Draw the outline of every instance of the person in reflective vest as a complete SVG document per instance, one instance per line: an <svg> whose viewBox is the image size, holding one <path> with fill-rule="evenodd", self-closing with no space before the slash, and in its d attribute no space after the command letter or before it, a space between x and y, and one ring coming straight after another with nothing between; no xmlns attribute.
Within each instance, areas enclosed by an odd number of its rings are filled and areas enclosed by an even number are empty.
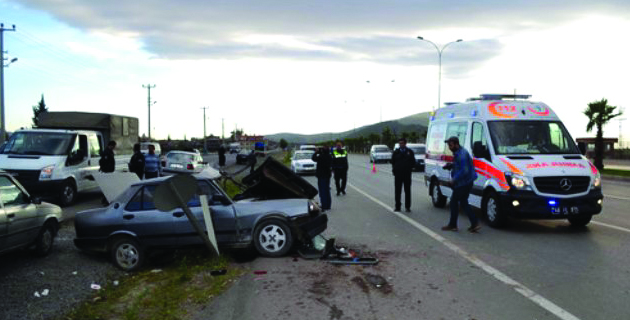
<svg viewBox="0 0 630 320"><path fill-rule="evenodd" d="M334 174L337 196L341 194L345 195L346 193L347 176L348 166L347 151L343 147L342 142L338 141L336 147L332 153L332 166Z"/></svg>

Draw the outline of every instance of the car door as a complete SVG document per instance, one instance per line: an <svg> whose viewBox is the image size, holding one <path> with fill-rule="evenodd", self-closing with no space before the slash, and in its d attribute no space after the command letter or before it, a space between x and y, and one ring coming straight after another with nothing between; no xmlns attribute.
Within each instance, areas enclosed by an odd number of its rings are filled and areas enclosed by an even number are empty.
<svg viewBox="0 0 630 320"><path fill-rule="evenodd" d="M88 156L89 151L88 148L88 137L84 134L78 134L73 147L66 163L66 169L70 175L72 175L76 178L77 188L78 191L83 191L90 188L95 182L88 180L88 176L91 175L88 163L90 160Z"/></svg>
<svg viewBox="0 0 630 320"><path fill-rule="evenodd" d="M37 213L37 209L35 205L31 203L28 196L21 188L17 186L13 180L5 176L0 176L0 200L3 203L4 213L6 217L6 234L4 247L8 249L27 244L33 242L37 236L43 222Z"/></svg>
<svg viewBox="0 0 630 320"><path fill-rule="evenodd" d="M232 204L223 204L212 199L214 195L223 195L211 181L205 180L198 180L198 194L203 194L208 196L212 220L216 238L219 244L225 243L234 242L236 238L236 221ZM195 231L187 217L182 212L181 216L176 218L177 232L180 236L180 244L184 245L199 244L203 241ZM204 230L206 229L200 201L198 195L194 195L187 204L197 220Z"/></svg>
<svg viewBox="0 0 630 320"><path fill-rule="evenodd" d="M7 236L8 223L8 219L4 209L4 207L0 200L0 252L4 251L6 249L5 245Z"/></svg>
<svg viewBox="0 0 630 320"><path fill-rule="evenodd" d="M102 140L100 136L95 133L89 133L87 137L88 146L87 147L89 151L88 154L87 166L84 170L85 174L83 175L86 177L98 173L100 167L99 164L100 157L102 150ZM84 184L84 190L95 190L99 187L95 180L85 179L81 182Z"/></svg>
<svg viewBox="0 0 630 320"><path fill-rule="evenodd" d="M131 232L136 235L143 245L148 246L168 246L177 245L178 237L176 233L174 211L164 212L155 208L154 197L156 185L145 185L139 189L127 204L123 210L120 218L123 229Z"/></svg>

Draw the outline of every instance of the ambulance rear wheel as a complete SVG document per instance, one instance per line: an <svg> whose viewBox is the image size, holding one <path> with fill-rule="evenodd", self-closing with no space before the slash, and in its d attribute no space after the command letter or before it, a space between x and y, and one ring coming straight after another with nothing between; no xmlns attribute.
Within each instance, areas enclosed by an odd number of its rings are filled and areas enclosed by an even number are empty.
<svg viewBox="0 0 630 320"><path fill-rule="evenodd" d="M433 206L439 208L441 208L445 207L447 199L441 192L437 182L437 180L433 179L430 185L430 194Z"/></svg>
<svg viewBox="0 0 630 320"><path fill-rule="evenodd" d="M490 226L495 228L499 228L504 226L506 222L506 218L500 207L497 194L494 192L490 192L484 197L482 205L482 209L487 219Z"/></svg>
<svg viewBox="0 0 630 320"><path fill-rule="evenodd" d="M568 219L572 227L583 227L585 226L591 221L592 215L580 215L582 216L570 217Z"/></svg>

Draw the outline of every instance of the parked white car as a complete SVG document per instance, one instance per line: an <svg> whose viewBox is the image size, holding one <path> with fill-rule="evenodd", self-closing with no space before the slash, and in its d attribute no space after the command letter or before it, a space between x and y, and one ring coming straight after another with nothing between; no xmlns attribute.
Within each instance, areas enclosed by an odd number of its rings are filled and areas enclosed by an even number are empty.
<svg viewBox="0 0 630 320"><path fill-rule="evenodd" d="M370 162L372 163L385 162L390 162L391 160L392 155L392 151L388 146L384 145L374 145L371 147L370 154Z"/></svg>
<svg viewBox="0 0 630 320"><path fill-rule="evenodd" d="M165 164L162 171L164 175L169 175L181 173L198 173L208 166L203 160L202 156L196 152L178 151L171 151L166 154L165 159Z"/></svg>
<svg viewBox="0 0 630 320"><path fill-rule="evenodd" d="M293 156L291 162L291 169L294 173L298 174L315 173L316 167L316 163L312 159L314 152L309 150L304 151L296 151Z"/></svg>

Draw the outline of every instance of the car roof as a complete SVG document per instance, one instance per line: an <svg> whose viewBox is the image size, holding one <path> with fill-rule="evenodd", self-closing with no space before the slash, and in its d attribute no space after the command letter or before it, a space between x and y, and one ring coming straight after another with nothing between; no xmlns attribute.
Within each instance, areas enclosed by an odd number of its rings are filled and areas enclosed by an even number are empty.
<svg viewBox="0 0 630 320"><path fill-rule="evenodd" d="M199 155L199 153L186 151L175 150L173 151L169 151L166 155L168 156L170 154L178 154L195 155Z"/></svg>
<svg viewBox="0 0 630 320"><path fill-rule="evenodd" d="M296 154L299 153L311 154L315 152L311 150L296 150L295 152Z"/></svg>
<svg viewBox="0 0 630 320"><path fill-rule="evenodd" d="M208 166L207 168L198 173L192 174L197 180L212 180L217 179L221 177L221 173L217 170ZM145 185L152 185L157 184L166 180L171 177L159 177L157 178L142 180L136 183L132 184L132 186Z"/></svg>

